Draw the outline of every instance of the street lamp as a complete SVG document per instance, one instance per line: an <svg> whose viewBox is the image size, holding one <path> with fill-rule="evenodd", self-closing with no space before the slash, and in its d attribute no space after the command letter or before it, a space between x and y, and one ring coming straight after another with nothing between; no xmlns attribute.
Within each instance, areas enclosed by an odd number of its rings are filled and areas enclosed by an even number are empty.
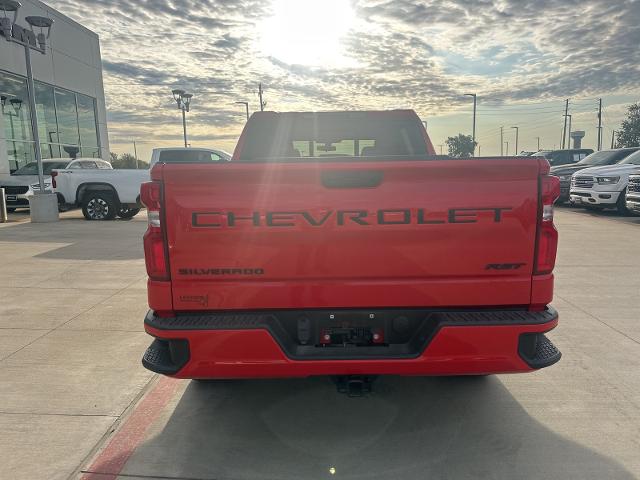
<svg viewBox="0 0 640 480"><path fill-rule="evenodd" d="M474 97L473 98L473 132L472 136L473 142L473 153L475 156L475 149L476 127L476 115L477 95L474 93L468 93L463 95L468 96Z"/></svg>
<svg viewBox="0 0 640 480"><path fill-rule="evenodd" d="M32 221L54 221L58 219L57 196L52 193L48 199L45 188L35 99L35 91L31 61L31 49L46 55L46 40L49 38L53 20L49 18L38 16L28 16L24 18L31 28L31 35L25 34L13 36L14 28L20 28L15 26L18 11L21 6L20 2L13 0L0 0L0 9L5 14L0 20L0 27L6 40L24 46L28 91L28 98L30 111L31 127L38 172L39 190L35 193L43 196L40 198L34 197L34 201L30 205L30 213ZM13 21L6 16L8 12L13 12ZM16 105L12 100L11 102L17 112L21 105L16 109Z"/></svg>
<svg viewBox="0 0 640 480"><path fill-rule="evenodd" d="M182 113L183 127L184 144L186 149L188 146L187 140L186 119L186 112L190 112L190 105L193 95L184 91L180 89L173 89L172 92L173 97Z"/></svg>
<svg viewBox="0 0 640 480"><path fill-rule="evenodd" d="M247 122L249 119L249 102L245 101L238 101L234 103L237 104L245 105L246 110L246 114Z"/></svg>
<svg viewBox="0 0 640 480"><path fill-rule="evenodd" d="M517 126L512 126L511 128L516 130L515 143L515 147L514 154L517 155L518 155L518 141L519 127Z"/></svg>

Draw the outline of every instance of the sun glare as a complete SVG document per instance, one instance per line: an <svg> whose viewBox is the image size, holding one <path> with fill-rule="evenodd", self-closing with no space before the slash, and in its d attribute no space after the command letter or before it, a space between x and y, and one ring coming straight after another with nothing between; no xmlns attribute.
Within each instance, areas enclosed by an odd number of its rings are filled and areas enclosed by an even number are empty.
<svg viewBox="0 0 640 480"><path fill-rule="evenodd" d="M274 0L274 15L263 22L261 36L261 48L265 54L288 64L335 67L350 64L349 59L345 57L342 40L352 26L355 19L355 14L348 0Z"/></svg>

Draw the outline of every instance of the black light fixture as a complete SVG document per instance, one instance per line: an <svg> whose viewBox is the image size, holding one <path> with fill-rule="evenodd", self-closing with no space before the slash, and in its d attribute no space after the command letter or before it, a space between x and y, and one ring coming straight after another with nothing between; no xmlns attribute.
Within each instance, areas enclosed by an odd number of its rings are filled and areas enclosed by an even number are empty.
<svg viewBox="0 0 640 480"><path fill-rule="evenodd" d="M49 18L40 16L27 16L25 19L27 23L31 26L31 29L36 36L37 41L41 51L44 52L46 45L46 39L48 39L50 35L51 27L53 23L53 20ZM38 28L38 31L34 30Z"/></svg>
<svg viewBox="0 0 640 480"><path fill-rule="evenodd" d="M18 10L21 6L20 2L13 0L0 0L0 11L4 12L0 20L0 29L7 40L10 41L12 34L12 26L17 20L17 14ZM7 14L13 12L13 21L7 15Z"/></svg>
<svg viewBox="0 0 640 480"><path fill-rule="evenodd" d="M190 103L193 96L193 94L188 93L184 93L182 96L182 100L184 104L186 111L189 112L190 110Z"/></svg>

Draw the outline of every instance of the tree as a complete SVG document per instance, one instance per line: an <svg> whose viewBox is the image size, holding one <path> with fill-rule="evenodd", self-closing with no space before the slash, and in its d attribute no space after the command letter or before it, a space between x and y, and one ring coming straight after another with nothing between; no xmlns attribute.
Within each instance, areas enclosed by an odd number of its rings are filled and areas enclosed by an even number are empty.
<svg viewBox="0 0 640 480"><path fill-rule="evenodd" d="M118 156L117 153L113 152L110 152L110 162L112 163L117 161L118 160Z"/></svg>
<svg viewBox="0 0 640 480"><path fill-rule="evenodd" d="M111 164L114 169L149 169L149 164L141 160L137 159L132 155L128 153L122 154L118 156L112 153L111 154Z"/></svg>
<svg viewBox="0 0 640 480"><path fill-rule="evenodd" d="M619 148L632 147L636 147L640 146L640 103L636 103L628 106L627 119L622 122L621 128L618 132L616 146Z"/></svg>
<svg viewBox="0 0 640 480"><path fill-rule="evenodd" d="M450 156L459 158L464 157L468 157L473 156L474 148L477 144L470 135L459 134L455 137L448 137L445 143L447 144L448 150Z"/></svg>

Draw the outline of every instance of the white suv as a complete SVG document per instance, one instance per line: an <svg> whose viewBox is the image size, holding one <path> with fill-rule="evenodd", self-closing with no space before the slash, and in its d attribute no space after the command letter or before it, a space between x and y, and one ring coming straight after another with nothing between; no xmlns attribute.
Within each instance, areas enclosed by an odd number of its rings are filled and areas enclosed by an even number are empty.
<svg viewBox="0 0 640 480"><path fill-rule="evenodd" d="M573 204L582 205L593 208L615 208L622 214L628 213L625 201L625 197L630 174L640 173L640 151L637 151L618 163L613 165L587 168L577 172L571 177L570 200Z"/></svg>

